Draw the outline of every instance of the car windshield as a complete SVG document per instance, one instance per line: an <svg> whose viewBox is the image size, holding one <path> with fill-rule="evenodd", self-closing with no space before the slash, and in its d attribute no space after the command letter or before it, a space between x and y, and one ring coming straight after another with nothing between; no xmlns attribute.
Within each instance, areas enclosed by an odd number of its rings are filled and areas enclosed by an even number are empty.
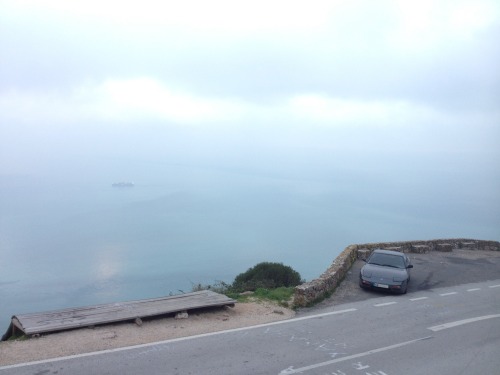
<svg viewBox="0 0 500 375"><path fill-rule="evenodd" d="M370 264L398 268L405 268L405 264L403 258L403 257L395 255L386 254L380 253L374 253L370 258L368 262Z"/></svg>

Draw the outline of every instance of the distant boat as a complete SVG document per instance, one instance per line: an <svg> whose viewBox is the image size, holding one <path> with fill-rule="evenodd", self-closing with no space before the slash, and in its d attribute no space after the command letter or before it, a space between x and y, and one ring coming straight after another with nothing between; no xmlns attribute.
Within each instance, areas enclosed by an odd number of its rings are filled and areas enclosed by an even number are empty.
<svg viewBox="0 0 500 375"><path fill-rule="evenodd" d="M112 187L134 187L134 183L132 182L116 182L112 184Z"/></svg>

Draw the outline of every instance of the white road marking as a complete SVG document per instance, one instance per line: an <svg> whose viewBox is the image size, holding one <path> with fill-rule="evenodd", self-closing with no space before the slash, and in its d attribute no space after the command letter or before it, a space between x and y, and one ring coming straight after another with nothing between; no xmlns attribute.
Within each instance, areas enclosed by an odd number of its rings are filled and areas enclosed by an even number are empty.
<svg viewBox="0 0 500 375"><path fill-rule="evenodd" d="M413 298L409 300L411 301L417 301L421 300L428 299L428 297L419 297L417 298Z"/></svg>
<svg viewBox="0 0 500 375"><path fill-rule="evenodd" d="M450 328L451 328L466 324L493 318L500 318L500 314L495 314L493 315L489 315L472 318L462 320L443 324L431 327L428 327L428 329L435 332Z"/></svg>
<svg viewBox="0 0 500 375"><path fill-rule="evenodd" d="M492 285L488 287L490 288L495 288L500 287L500 284L496 285Z"/></svg>
<svg viewBox="0 0 500 375"><path fill-rule="evenodd" d="M458 292L448 292L450 293L445 293L439 295L441 296L446 296L458 294Z"/></svg>
<svg viewBox="0 0 500 375"><path fill-rule="evenodd" d="M277 321L279 322L266 323L261 326L263 326L279 324L287 322L291 322L310 319L334 315L357 311L357 309L355 308L348 308L350 309L339 310L331 312L313 315L296 318L287 320Z"/></svg>
<svg viewBox="0 0 500 375"><path fill-rule="evenodd" d="M118 352L135 349L153 347L157 345L160 345L184 341L223 334L236 332L282 324L291 323L298 321L306 320L357 311L356 307L347 309L340 310L319 314L284 320L261 324L253 326L230 329L222 331L213 332L190 336L143 344L136 345L125 347L92 352L61 357L36 361L4 366L0 366L0 370L49 363L73 359L105 354Z"/></svg>
<svg viewBox="0 0 500 375"><path fill-rule="evenodd" d="M471 288L473 289L468 289L467 292L469 292L478 291L482 289L480 288Z"/></svg>
<svg viewBox="0 0 500 375"><path fill-rule="evenodd" d="M376 349L370 350L369 351L347 356L332 360L314 364L307 366L295 369L291 367L280 372L280 375L288 375L293 374L300 373L333 364L350 360L390 350L415 343L419 341L426 340L432 338L432 335L427 337L420 338L413 340L404 342Z"/></svg>
<svg viewBox="0 0 500 375"><path fill-rule="evenodd" d="M372 305L375 307L379 307L391 305L396 304L398 303L396 302L392 301L394 302L389 302Z"/></svg>
<svg viewBox="0 0 500 375"><path fill-rule="evenodd" d="M355 369L357 370L361 370L366 369L370 367L369 365L364 365L360 362L359 362L352 364Z"/></svg>

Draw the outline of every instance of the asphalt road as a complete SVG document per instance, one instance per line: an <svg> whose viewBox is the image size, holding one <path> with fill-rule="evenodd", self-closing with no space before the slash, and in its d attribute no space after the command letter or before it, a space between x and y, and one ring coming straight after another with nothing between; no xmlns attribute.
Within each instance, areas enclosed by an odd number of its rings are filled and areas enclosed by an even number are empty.
<svg viewBox="0 0 500 375"><path fill-rule="evenodd" d="M361 301L352 302L302 315L295 319L261 326L174 340L131 348L25 365L0 368L0 374L30 375L139 374L201 374L210 375L233 374L274 374L279 375L302 374L357 375L434 374L497 374L500 367L500 279L492 281L423 290L402 296L381 295Z"/></svg>
<svg viewBox="0 0 500 375"><path fill-rule="evenodd" d="M357 282L359 270L363 262L357 261L342 284L330 298L312 308L300 310L296 319L266 325L162 342L148 345L21 365L0 367L0 375L129 374L275 374L385 375L404 374L497 374L500 367L500 252L468 251L455 251L451 253L410 254L413 262L412 278L407 295L396 295L359 289Z"/></svg>
<svg viewBox="0 0 500 375"><path fill-rule="evenodd" d="M408 294L440 287L446 287L497 279L500 278L500 251L455 250L451 252L433 252L426 254L408 254L414 266L411 272L411 281L408 287ZM365 263L361 260L357 260L340 286L331 297L311 308L302 310L303 312L320 310L335 305L387 295L380 291L364 290L358 287L359 273L360 269Z"/></svg>

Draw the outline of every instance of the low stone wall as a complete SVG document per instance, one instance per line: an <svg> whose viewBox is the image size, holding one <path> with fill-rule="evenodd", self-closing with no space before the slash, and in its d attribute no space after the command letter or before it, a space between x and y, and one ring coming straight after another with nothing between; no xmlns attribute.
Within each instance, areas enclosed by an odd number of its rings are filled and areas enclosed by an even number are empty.
<svg viewBox="0 0 500 375"><path fill-rule="evenodd" d="M469 239L438 239L440 240L416 241L390 242L359 244L354 244L347 247L341 252L327 270L318 278L298 286L295 288L294 299L294 306L301 307L310 305L330 295L341 282L356 259L362 259L368 257L374 249L379 248L389 250L399 251L407 253L426 253L433 251L449 252L454 249L487 250L500 251L500 242Z"/></svg>

